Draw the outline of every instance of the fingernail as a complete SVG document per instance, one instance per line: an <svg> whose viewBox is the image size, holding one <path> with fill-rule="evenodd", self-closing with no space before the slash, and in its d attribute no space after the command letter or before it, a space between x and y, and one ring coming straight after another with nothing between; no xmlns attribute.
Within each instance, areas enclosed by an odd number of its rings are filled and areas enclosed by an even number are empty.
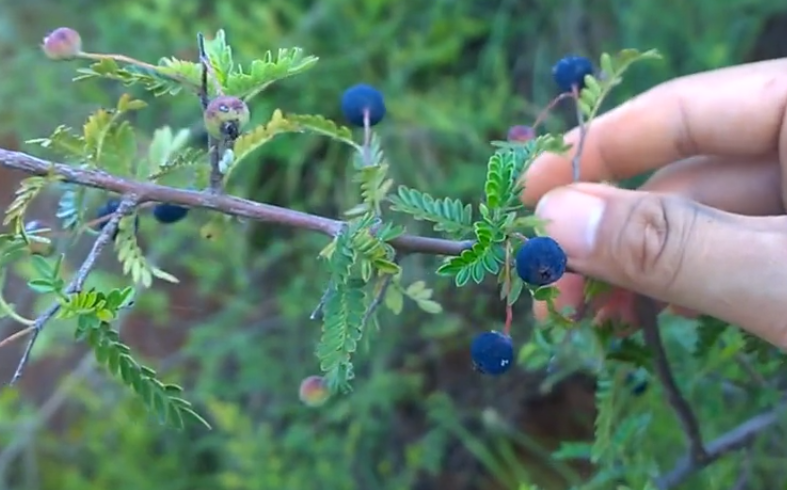
<svg viewBox="0 0 787 490"><path fill-rule="evenodd" d="M584 258L590 255L594 249L598 230L605 207L605 201L595 196L568 188L559 188L548 193L539 201L535 213L539 217L547 221L546 229L549 235L558 242L570 258Z"/></svg>

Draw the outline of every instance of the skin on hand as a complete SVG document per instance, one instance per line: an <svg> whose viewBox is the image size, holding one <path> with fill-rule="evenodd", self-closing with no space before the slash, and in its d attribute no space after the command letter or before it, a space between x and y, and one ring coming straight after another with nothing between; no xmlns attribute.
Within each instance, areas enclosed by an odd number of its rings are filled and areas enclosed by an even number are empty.
<svg viewBox="0 0 787 490"><path fill-rule="evenodd" d="M707 291L696 295L683 291L679 307L674 300L669 302L678 314L694 315L693 307L734 322L783 347L787 347L787 313L784 298L787 265L769 269L768 265L787 264L787 222L784 218L787 195L787 114L787 58L732 67L680 78L656 87L592 121L580 162L582 182L614 182L650 171L657 171L639 191L682 198L697 202L697 229L712 221L734 226L738 232L715 238L714 244L695 237L691 243L702 249L677 255L692 257L691 272L698 278L708 278ZM524 204L535 207L548 192L566 186L613 201L628 192L599 185L572 184L571 149L566 156L544 154L535 161L525 175ZM616 319L635 325L632 303L634 290L647 295L646 287L640 288L637 276L589 306L598 320ZM583 277L568 273L555 284L562 290L557 306L578 308L582 301ZM570 268L591 275L604 265L568 255ZM757 270L746 269L744 262L757 250L761 250ZM580 133L576 128L567 134L565 139L575 147ZM535 304L535 315L542 320L547 316L545 305ZM719 278L720 263L734 272L733 277ZM546 229L557 231L561 223L551 223ZM783 254L776 255L783 244Z"/></svg>

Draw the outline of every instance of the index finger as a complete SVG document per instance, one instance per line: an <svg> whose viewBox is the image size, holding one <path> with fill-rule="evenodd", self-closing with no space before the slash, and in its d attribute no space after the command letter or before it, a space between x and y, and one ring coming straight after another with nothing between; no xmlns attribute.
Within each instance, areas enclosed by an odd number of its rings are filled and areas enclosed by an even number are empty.
<svg viewBox="0 0 787 490"><path fill-rule="evenodd" d="M632 177L688 157L704 154L743 157L773 155L782 148L782 163L787 159L787 136L784 123L787 116L787 58L731 67L679 78L657 86L594 120L589 127L582 154L580 178L584 181L614 181ZM549 190L572 182L571 162L579 139L579 128L574 128L564 138L573 147L566 155L544 154L536 159L525 174L524 203L532 206Z"/></svg>

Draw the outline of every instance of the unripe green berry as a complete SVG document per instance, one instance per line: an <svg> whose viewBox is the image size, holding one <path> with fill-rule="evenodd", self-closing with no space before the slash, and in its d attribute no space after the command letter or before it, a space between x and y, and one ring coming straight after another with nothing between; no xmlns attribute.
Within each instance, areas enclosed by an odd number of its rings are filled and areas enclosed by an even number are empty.
<svg viewBox="0 0 787 490"><path fill-rule="evenodd" d="M240 134L242 128L249 122L250 116L250 112L246 103L242 100L236 97L228 96L219 96L210 101L204 113L204 121L205 127L209 135L217 139L222 139L226 138L233 139L237 138Z"/></svg>
<svg viewBox="0 0 787 490"><path fill-rule="evenodd" d="M47 57L53 60L69 60L74 58L82 52L82 42L80 34L76 30L66 27L62 27L55 30L45 37L43 41L42 48Z"/></svg>
<svg viewBox="0 0 787 490"><path fill-rule="evenodd" d="M323 377L313 375L302 380L299 389L299 397L302 402L308 406L315 407L322 405L328 400L330 393Z"/></svg>

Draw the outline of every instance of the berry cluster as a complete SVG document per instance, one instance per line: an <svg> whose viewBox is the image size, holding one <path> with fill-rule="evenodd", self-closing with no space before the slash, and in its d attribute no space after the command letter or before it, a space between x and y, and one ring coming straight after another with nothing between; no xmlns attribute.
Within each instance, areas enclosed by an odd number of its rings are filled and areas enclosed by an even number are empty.
<svg viewBox="0 0 787 490"><path fill-rule="evenodd" d="M526 240L516 253L515 266L517 274L523 282L532 287L541 287L549 285L561 278L566 271L568 257L558 243L550 237L541 236ZM513 365L514 351L512 339L508 333L489 331L477 335L473 340L471 346L471 356L475 369L481 373L495 376L504 373ZM571 55L561 59L552 68L553 81L563 93L576 94L584 88L586 76L594 74L594 64L587 58ZM517 124L509 129L507 139L512 142L525 143L535 138L535 128Z"/></svg>
<svg viewBox="0 0 787 490"><path fill-rule="evenodd" d="M518 250L515 257L515 267L517 274L523 282L532 287L540 287L549 285L560 279L566 270L567 262L566 254L555 240L548 236L529 238ZM471 357L475 368L478 372L495 376L505 372L513 365L514 353L513 342L508 334L492 331L479 334L473 340L471 347Z"/></svg>
<svg viewBox="0 0 787 490"><path fill-rule="evenodd" d="M189 210L188 208L177 205L165 203L159 203L154 206L152 212L154 219L162 224L170 224L178 222L185 218ZM105 227L109 220L109 217L116 212L120 204L120 200L113 198L108 200L96 210L94 219L100 222L95 225L94 230L99 231ZM137 231L139 226L139 217L135 217L135 231ZM118 231L116 230L113 236L113 240L117 237Z"/></svg>

